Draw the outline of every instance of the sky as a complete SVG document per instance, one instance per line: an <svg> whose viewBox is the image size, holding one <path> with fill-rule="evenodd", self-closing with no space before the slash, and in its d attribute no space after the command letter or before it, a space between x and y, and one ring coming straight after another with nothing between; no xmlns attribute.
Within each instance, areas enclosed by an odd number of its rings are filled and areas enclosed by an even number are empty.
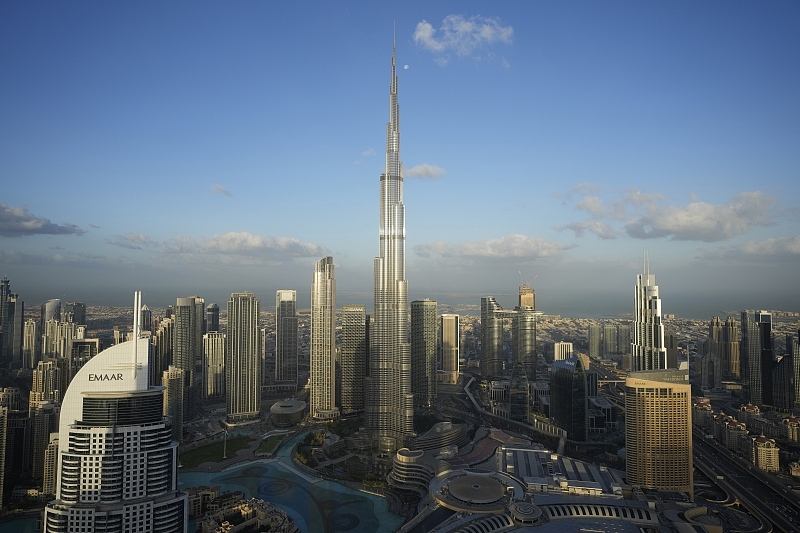
<svg viewBox="0 0 800 533"><path fill-rule="evenodd" d="M402 161L404 165L409 296L457 304L494 294L505 307L513 306L520 280L536 289L538 309L571 317L632 313L633 288L647 249L666 312L697 319L737 309L800 310L800 5L793 2L402 2L125 2L0 2L0 271L29 306L53 297L84 301L89 305L130 305L132 291L143 290L146 304L161 307L193 293L224 306L231 292L251 290L269 310L276 289L298 289L299 308L309 297L314 262L327 254L335 257L338 303L372 303L372 258L378 254L378 195L389 109L393 23L396 27Z"/></svg>

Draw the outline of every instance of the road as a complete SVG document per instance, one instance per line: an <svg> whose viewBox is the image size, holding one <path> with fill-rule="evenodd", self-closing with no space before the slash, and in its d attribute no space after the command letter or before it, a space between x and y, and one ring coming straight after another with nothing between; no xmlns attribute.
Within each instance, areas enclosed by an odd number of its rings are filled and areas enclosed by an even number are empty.
<svg viewBox="0 0 800 533"><path fill-rule="evenodd" d="M704 438L703 432L695 428L693 443L694 447L694 465L707 475L722 488L735 496L765 527L759 530L763 533L770 531L789 533L800 530L800 498L784 486L756 467L731 454L728 450L709 439ZM772 529L766 526L772 524Z"/></svg>

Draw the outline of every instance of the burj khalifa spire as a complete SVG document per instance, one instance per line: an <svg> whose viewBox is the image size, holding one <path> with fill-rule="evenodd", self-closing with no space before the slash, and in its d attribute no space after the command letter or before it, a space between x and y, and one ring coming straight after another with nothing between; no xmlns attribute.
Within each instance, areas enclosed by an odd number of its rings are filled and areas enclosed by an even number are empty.
<svg viewBox="0 0 800 533"><path fill-rule="evenodd" d="M411 392L411 364L408 340L408 293L405 275L405 208L403 202L403 177L400 156L400 132L399 125L398 84L396 73L396 46L393 42L392 65L392 77L390 89L390 119L387 125L386 156L386 170L380 177L380 219L379 223L380 253L374 260L374 317L370 334L369 376L367 382L367 400L365 404L365 422L381 450L389 451L404 445L406 438L413 433L413 396Z"/></svg>

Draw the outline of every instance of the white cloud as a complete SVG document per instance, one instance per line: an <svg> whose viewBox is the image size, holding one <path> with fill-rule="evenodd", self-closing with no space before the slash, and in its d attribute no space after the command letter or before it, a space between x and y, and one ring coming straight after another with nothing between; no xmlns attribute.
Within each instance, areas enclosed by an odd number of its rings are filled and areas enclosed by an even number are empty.
<svg viewBox="0 0 800 533"><path fill-rule="evenodd" d="M220 195L227 196L232 196L232 193L225 188L224 186L217 184L212 184L210 188L214 192Z"/></svg>
<svg viewBox="0 0 800 533"><path fill-rule="evenodd" d="M41 234L61 235L66 234L82 235L86 231L73 224L65 223L61 225L53 223L49 219L37 216L30 212L27 206L9 207L7 203L0 203L0 236L11 237L17 237Z"/></svg>
<svg viewBox="0 0 800 533"><path fill-rule="evenodd" d="M769 226L774 224L771 214L776 205L774 198L759 191L745 192L736 195L728 203L715 205L695 200L684 207L674 206L660 206L660 195L643 195L634 190L636 194L628 195L645 208L644 215L628 220L624 228L631 237L643 239L669 237L673 240L695 240L709 242L720 241L746 233L757 226Z"/></svg>
<svg viewBox="0 0 800 533"><path fill-rule="evenodd" d="M583 222L575 222L562 226L557 226L553 228L559 231L568 230L572 230L577 237L584 237L587 231L603 239L612 239L616 238L616 233L613 227L606 223L599 221L585 221Z"/></svg>
<svg viewBox="0 0 800 533"><path fill-rule="evenodd" d="M620 231L635 239L669 238L675 240L714 242L724 240L747 233L756 227L774 225L776 216L787 216L780 210L776 198L759 191L741 192L727 202L720 204L712 204L700 201L694 194L685 206L667 204L666 198L658 192L646 193L633 188L620 195L600 191L595 185L584 183L572 188L567 194L557 196L569 201L574 193L580 193L584 196L575 204L575 208L586 212L592 220L580 221L556 227L559 231L570 229L579 237L584 236L587 231L605 239L612 238ZM620 222L624 221L621 227L612 227Z"/></svg>
<svg viewBox="0 0 800 533"><path fill-rule="evenodd" d="M375 150L372 148L371 148L366 151L362 152L362 156L365 157L375 156L376 154Z"/></svg>
<svg viewBox="0 0 800 533"><path fill-rule="evenodd" d="M105 243L129 249L142 249L142 245L149 245L154 243L150 238L143 234L128 232L123 235L117 235L110 238L105 238Z"/></svg>
<svg viewBox="0 0 800 533"><path fill-rule="evenodd" d="M429 163L423 163L423 164L415 166L405 171L408 176L419 178L429 178L433 179L442 177L446 174L446 170L444 168L427 164Z"/></svg>
<svg viewBox="0 0 800 533"><path fill-rule="evenodd" d="M489 258L506 258L529 259L552 257L560 251L569 247L554 241L547 241L539 237L531 237L519 234L511 234L498 238L485 241L469 241L453 245L440 241L414 246L414 252L421 257L429 257L433 254L437 254L443 257Z"/></svg>
<svg viewBox="0 0 800 533"><path fill-rule="evenodd" d="M426 20L421 21L416 27L413 38L417 45L435 54L435 61L441 66L446 65L449 60L448 52L452 52L461 57L473 55L476 51L499 42L512 45L513 30L511 26L502 26L499 18L484 17L480 15L476 15L469 17L453 14L444 18L438 31ZM503 62L506 68L508 64L504 58Z"/></svg>
<svg viewBox="0 0 800 533"><path fill-rule="evenodd" d="M596 196L586 196L577 204L575 208L587 211L592 217L601 217L605 215L605 210L602 199Z"/></svg>
<svg viewBox="0 0 800 533"><path fill-rule="evenodd" d="M266 237L245 232L230 232L225 234L211 237L204 237L198 240L187 236L182 236L178 239L173 239L159 244L166 254L188 256L199 259L203 256L213 256L215 260L220 260L226 262L237 262L244 256L256 261L282 261L305 257L324 256L330 252L326 247L312 243L304 242L294 238L284 237Z"/></svg>

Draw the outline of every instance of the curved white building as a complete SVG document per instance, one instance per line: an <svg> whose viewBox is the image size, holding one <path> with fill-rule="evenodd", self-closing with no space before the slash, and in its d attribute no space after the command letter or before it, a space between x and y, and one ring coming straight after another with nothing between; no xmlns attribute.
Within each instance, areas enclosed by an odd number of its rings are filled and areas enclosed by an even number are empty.
<svg viewBox="0 0 800 533"><path fill-rule="evenodd" d="M61 533L78 532L185 532L187 527L187 495L177 490L177 443L172 440L170 420L163 416L163 387L150 386L148 363L149 338L138 338L140 297L137 292L134 313L134 330L136 339L116 345L100 353L84 365L72 381L63 398L60 419L56 496L45 508L44 531Z"/></svg>

